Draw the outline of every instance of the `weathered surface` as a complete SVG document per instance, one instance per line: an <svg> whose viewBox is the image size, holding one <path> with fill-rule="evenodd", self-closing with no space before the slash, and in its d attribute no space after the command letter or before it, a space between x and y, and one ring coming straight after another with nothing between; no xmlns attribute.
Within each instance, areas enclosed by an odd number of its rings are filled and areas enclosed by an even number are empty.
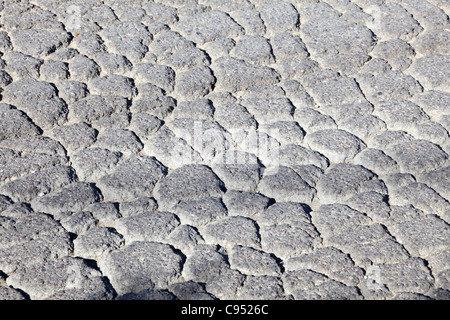
<svg viewBox="0 0 450 320"><path fill-rule="evenodd" d="M450 25L448 0L102 0L53 1L49 0L0 0L0 299L115 299L119 300L308 299L450 299Z"/></svg>

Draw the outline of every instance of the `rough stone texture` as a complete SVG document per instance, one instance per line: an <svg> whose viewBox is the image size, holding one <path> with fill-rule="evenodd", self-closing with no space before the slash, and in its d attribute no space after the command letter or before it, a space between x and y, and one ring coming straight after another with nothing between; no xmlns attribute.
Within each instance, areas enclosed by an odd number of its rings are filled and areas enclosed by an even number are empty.
<svg viewBox="0 0 450 320"><path fill-rule="evenodd" d="M211 67L217 79L216 85L218 89L233 92L244 90L249 87L255 85L265 85L278 83L280 80L280 76L274 69L267 67L263 67L259 68L248 64L241 60L229 57L221 57L212 63ZM235 72L230 72L232 70Z"/></svg>
<svg viewBox="0 0 450 320"><path fill-rule="evenodd" d="M81 210L89 204L102 200L102 197L97 188L92 184L84 182L75 182L58 191L47 194L37 198L30 203L35 211L50 213L50 214L65 211L73 211L75 212Z"/></svg>
<svg viewBox="0 0 450 320"><path fill-rule="evenodd" d="M200 13L178 22L175 26L175 31L179 32L188 39L193 41L201 45L207 42L210 42L222 37L235 37L243 33L243 28L235 22L224 12L214 10L208 12Z"/></svg>
<svg viewBox="0 0 450 320"><path fill-rule="evenodd" d="M279 168L275 168L273 172L269 171L263 176L258 187L260 192L278 201L292 201L308 203L314 198L315 190L306 182L293 170L288 167L280 166Z"/></svg>
<svg viewBox="0 0 450 320"><path fill-rule="evenodd" d="M365 148L365 144L357 137L343 130L320 130L306 136L305 141L311 149L316 150L327 157L331 162L338 163L345 162L352 159L355 155Z"/></svg>
<svg viewBox="0 0 450 320"><path fill-rule="evenodd" d="M229 265L223 254L223 250L220 246L208 244L201 244L196 246L186 260L183 270L183 276L186 280L190 280L208 283L213 281L230 270Z"/></svg>
<svg viewBox="0 0 450 320"><path fill-rule="evenodd" d="M94 300L99 299L132 300L296 299L307 300L450 300L450 179L449 6L447 0L100 0L0 0L0 299Z"/></svg>
<svg viewBox="0 0 450 320"><path fill-rule="evenodd" d="M201 165L186 165L171 172L157 185L154 194L160 205L172 206L183 200L195 200L212 196L221 196L224 191L224 187L223 183L208 167Z"/></svg>
<svg viewBox="0 0 450 320"><path fill-rule="evenodd" d="M165 287L175 281L180 276L183 260L181 256L173 250L173 248L166 244L144 241L137 241L112 252L98 263L103 272L109 279L111 283L119 295L132 292L136 293L144 289ZM164 266L163 270L160 268Z"/></svg>
<svg viewBox="0 0 450 320"><path fill-rule="evenodd" d="M154 212L147 212L118 220L116 224L116 228L119 233L123 235L127 244L136 241L148 241L161 242L180 224L177 218L173 213L156 211Z"/></svg>
<svg viewBox="0 0 450 320"><path fill-rule="evenodd" d="M328 203L339 202L363 190L364 186L368 185L369 189L371 186L367 183L374 178L374 174L362 166L358 165L340 163L328 169L323 177L319 181L317 185L318 196L323 203Z"/></svg>
<svg viewBox="0 0 450 320"><path fill-rule="evenodd" d="M234 216L230 217L227 217L213 222L206 226L202 234L206 242L216 243L224 247L231 247L235 245L247 246L256 248L260 248L260 239L256 222L252 219L240 216Z"/></svg>
<svg viewBox="0 0 450 320"><path fill-rule="evenodd" d="M98 185L102 193L106 200L116 201L117 200L126 201L131 200L137 197L145 196L149 196L158 180L162 178L166 173L166 168L153 157L134 155L133 156L124 161L112 172L104 176L98 181Z"/></svg>

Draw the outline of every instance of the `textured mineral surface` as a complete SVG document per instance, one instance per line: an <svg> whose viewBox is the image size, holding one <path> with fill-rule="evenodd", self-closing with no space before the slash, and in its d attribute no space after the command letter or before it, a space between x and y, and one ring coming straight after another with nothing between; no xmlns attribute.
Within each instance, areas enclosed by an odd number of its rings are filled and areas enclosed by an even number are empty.
<svg viewBox="0 0 450 320"><path fill-rule="evenodd" d="M214 299L450 299L450 8L447 0L109 0L0 0L0 300L71 299L163 300Z"/></svg>

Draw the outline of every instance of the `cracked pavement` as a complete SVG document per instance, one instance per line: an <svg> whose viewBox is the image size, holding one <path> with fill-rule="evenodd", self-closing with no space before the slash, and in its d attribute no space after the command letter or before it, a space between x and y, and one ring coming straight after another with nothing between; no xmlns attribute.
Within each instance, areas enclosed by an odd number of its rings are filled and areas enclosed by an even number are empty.
<svg viewBox="0 0 450 320"><path fill-rule="evenodd" d="M276 299L450 299L450 4L445 0L75 0L0 0L0 299L242 299L269 300Z"/></svg>

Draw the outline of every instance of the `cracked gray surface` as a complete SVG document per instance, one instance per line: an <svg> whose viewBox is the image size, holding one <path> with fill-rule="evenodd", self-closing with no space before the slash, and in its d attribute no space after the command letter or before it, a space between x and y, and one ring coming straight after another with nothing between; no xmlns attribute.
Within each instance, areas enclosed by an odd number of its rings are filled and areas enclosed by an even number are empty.
<svg viewBox="0 0 450 320"><path fill-rule="evenodd" d="M0 300L34 299L185 299L450 299L450 86L450 8L445 0L285 0L132 0L0 0Z"/></svg>

